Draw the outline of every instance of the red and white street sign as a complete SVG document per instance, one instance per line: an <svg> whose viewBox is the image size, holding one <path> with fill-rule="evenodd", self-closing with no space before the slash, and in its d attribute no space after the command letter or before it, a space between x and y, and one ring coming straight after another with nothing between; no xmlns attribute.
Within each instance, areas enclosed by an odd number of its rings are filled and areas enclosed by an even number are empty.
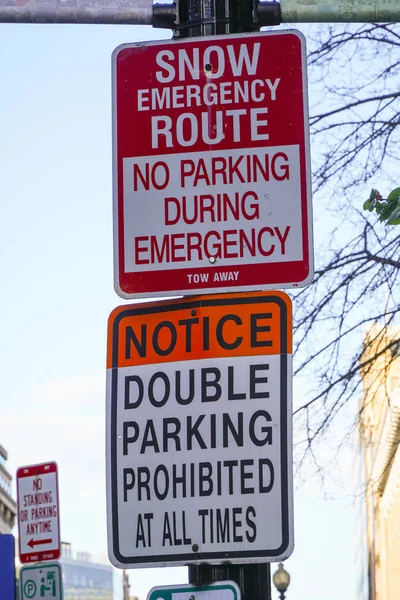
<svg viewBox="0 0 400 600"><path fill-rule="evenodd" d="M125 45L115 49L113 56L114 196L114 233L115 287L118 294L127 298L151 296L281 288L308 285L313 273L309 144L305 40L297 31L274 32Z"/></svg>
<svg viewBox="0 0 400 600"><path fill-rule="evenodd" d="M17 486L18 512L19 554L21 563L54 560L59 558L60 554L59 500L57 466L55 462L18 468L16 476Z"/></svg>

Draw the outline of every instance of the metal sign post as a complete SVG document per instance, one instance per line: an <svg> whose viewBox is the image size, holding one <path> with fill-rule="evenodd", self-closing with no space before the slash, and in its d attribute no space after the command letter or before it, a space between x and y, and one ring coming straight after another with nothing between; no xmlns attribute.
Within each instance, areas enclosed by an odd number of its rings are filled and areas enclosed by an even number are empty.
<svg viewBox="0 0 400 600"><path fill-rule="evenodd" d="M178 35L188 37L199 35L206 35L229 34L258 30L262 23L258 19L257 11L252 13L258 2L251 3L244 0L229 0L223 3L213 0L206 2L202 0L178 0L177 4L179 19ZM269 564L222 565L218 566L204 564L197 566L189 566L189 582L201 584L220 579L230 579L236 581L240 587L243 600L271 600L271 577ZM280 13L276 14L268 12L269 24L276 24L280 22ZM270 7L276 7L277 3L266 3Z"/></svg>
<svg viewBox="0 0 400 600"><path fill-rule="evenodd" d="M85 0L2 0L0 4L0 23L60 23L83 24L139 24L176 30L179 23L189 21L188 12L183 3L179 1L182 19L177 24L174 4L153 4L152 0L136 0L130 4L123 0L93 0L89 3ZM367 3L363 0L352 0L351 4L346 0L315 0L301 3L297 0L267 0L244 3L238 1L238 7L230 7L230 20L225 17L224 7L216 11L219 33L225 33L220 30L226 27L230 30L230 23L236 22L235 31L248 31L248 24L252 18L257 30L262 26L282 23L339 22L400 22L400 8L398 0L371 0ZM198 17L198 27L213 25L212 21L207 21ZM205 11L209 12L206 3L204 3ZM218 17L218 12L222 12L222 17ZM200 35L209 35L207 32Z"/></svg>

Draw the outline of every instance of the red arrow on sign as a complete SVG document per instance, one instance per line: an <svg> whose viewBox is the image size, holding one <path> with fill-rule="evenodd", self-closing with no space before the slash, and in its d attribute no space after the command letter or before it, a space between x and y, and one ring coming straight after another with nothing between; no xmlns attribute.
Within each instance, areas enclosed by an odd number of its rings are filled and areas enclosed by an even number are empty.
<svg viewBox="0 0 400 600"><path fill-rule="evenodd" d="M52 539L36 540L31 539L27 544L29 546L33 549L34 547L35 546L39 545L52 543Z"/></svg>

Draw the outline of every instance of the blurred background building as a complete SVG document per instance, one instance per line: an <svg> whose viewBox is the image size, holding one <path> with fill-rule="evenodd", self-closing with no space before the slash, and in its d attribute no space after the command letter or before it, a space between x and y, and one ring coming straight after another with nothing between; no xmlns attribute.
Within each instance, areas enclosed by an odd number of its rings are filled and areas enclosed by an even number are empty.
<svg viewBox="0 0 400 600"><path fill-rule="evenodd" d="M107 558L97 557L94 559L92 555L86 552L74 552L70 544L63 542L61 562L62 566L64 590L64 600L124 600L124 588L127 584L124 585L123 571L118 571L111 566Z"/></svg>
<svg viewBox="0 0 400 600"><path fill-rule="evenodd" d="M354 531L355 566L354 570L355 582L355 600L371 600L370 591L370 564L371 558L368 546L368 524L366 500L366 490L365 479L366 475L365 466L365 447L363 437L359 436L354 464L353 473L356 491L354 505L355 526Z"/></svg>
<svg viewBox="0 0 400 600"><path fill-rule="evenodd" d="M0 444L0 534L10 533L15 523L17 509L15 500L11 497L11 486L12 478L6 467L8 455L5 449Z"/></svg>
<svg viewBox="0 0 400 600"><path fill-rule="evenodd" d="M371 329L366 337L364 354L362 358L364 395L360 410L361 421L360 434L360 462L364 469L364 503L366 522L361 521L361 526L366 534L368 573L368 600L394 600L400 598L400 454L399 446L400 436L400 333L398 329L376 326ZM373 360L369 364L369 358L379 356ZM362 595L359 600L365 600Z"/></svg>

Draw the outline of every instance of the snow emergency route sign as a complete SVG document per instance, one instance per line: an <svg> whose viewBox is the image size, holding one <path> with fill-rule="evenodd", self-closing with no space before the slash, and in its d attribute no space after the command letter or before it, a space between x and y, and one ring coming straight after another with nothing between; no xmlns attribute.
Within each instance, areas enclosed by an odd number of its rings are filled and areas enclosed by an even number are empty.
<svg viewBox="0 0 400 600"><path fill-rule="evenodd" d="M19 553L20 563L26 563L59 559L60 553L60 542L58 478L57 466L55 462L18 468L16 476L18 509Z"/></svg>
<svg viewBox="0 0 400 600"><path fill-rule="evenodd" d="M119 46L113 53L114 235L115 290L124 298L295 287L308 285L313 275L309 142L305 42L299 31L275 32L225 36Z"/></svg>
<svg viewBox="0 0 400 600"><path fill-rule="evenodd" d="M209 563L271 562L286 559L293 550L291 385L292 363L291 301L282 291L203 296L121 306L111 313L108 326L106 436L108 543L110 562L121 568Z"/></svg>

